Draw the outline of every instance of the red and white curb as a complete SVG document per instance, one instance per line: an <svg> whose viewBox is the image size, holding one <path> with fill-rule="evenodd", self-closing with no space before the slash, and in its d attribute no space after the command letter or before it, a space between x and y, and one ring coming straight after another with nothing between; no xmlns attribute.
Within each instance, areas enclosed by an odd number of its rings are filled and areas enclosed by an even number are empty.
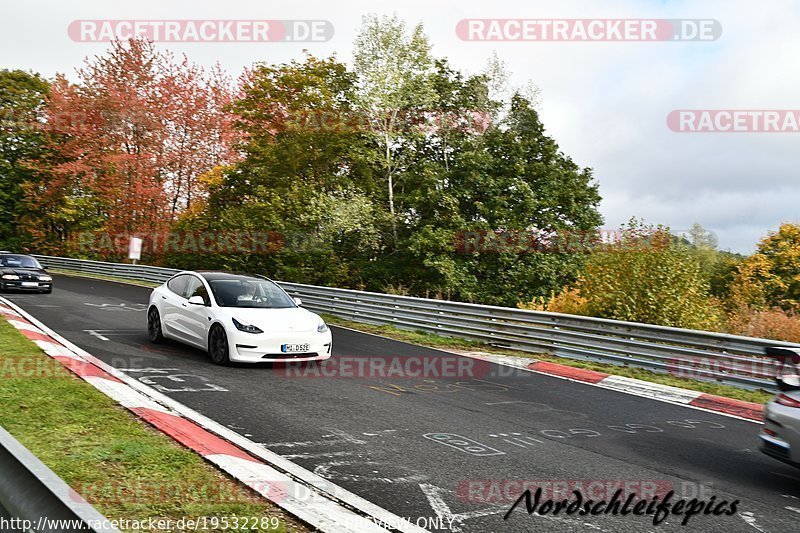
<svg viewBox="0 0 800 533"><path fill-rule="evenodd" d="M36 344L49 356L63 364L69 370L156 428L197 453L227 473L302 521L321 531L336 533L397 531L405 533L422 533L427 531L270 451L106 364L62 337L10 301L0 297L0 313L8 322Z"/></svg>
<svg viewBox="0 0 800 533"><path fill-rule="evenodd" d="M697 409L713 412L745 420L759 422L763 420L763 405L704 393L606 373L572 367L544 361L531 362L525 358L477 352L456 352L456 353L506 366L510 366L537 373L608 389L665 402L684 405Z"/></svg>

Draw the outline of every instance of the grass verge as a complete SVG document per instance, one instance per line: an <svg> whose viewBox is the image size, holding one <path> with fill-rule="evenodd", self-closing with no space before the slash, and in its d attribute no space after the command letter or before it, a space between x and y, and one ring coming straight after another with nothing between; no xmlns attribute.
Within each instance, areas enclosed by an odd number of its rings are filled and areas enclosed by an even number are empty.
<svg viewBox="0 0 800 533"><path fill-rule="evenodd" d="M238 531L310 531L305 526L247 487L230 478L195 453L183 447L138 419L111 399L63 368L0 317L0 424L110 520L144 520L152 518L177 521L183 518L218 520L218 526L207 531L237 531L222 522L223 516L231 526L236 516L240 525L258 523L258 527Z"/></svg>
<svg viewBox="0 0 800 533"><path fill-rule="evenodd" d="M487 353L520 357L556 363L567 366L591 370L662 384L740 400L764 404L775 395L765 390L747 390L727 385L684 378L637 368L558 357L546 354L538 354L498 348L476 341L471 341L441 336L421 331L404 330L390 325L374 325L355 322L324 313L324 318L328 323L379 335L397 340L438 349L451 350L479 351Z"/></svg>
<svg viewBox="0 0 800 533"><path fill-rule="evenodd" d="M55 268L47 268L48 273L66 275L76 277L81 277L122 283L150 288L159 287L160 283L133 280L110 276L95 274L91 274L66 270L63 270Z"/></svg>

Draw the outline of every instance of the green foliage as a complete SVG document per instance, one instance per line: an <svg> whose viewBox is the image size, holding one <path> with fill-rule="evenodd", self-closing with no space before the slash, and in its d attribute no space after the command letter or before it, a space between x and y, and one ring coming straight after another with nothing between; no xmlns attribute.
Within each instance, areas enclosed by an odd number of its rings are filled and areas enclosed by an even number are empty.
<svg viewBox="0 0 800 533"><path fill-rule="evenodd" d="M800 224L786 224L781 225L776 232L772 232L761 240L755 253L742 263L736 275L734 291L752 305L760 309L775 307L794 312L800 311Z"/></svg>
<svg viewBox="0 0 800 533"><path fill-rule="evenodd" d="M720 311L709 294L709 285L702 273L700 263L690 249L674 241L667 228L646 226L633 220L623 229L621 240L617 243L606 246L604 250L589 257L579 285L581 296L587 300L587 310L589 315L607 318L694 329L716 329L722 318Z"/></svg>
<svg viewBox="0 0 800 533"><path fill-rule="evenodd" d="M281 64L257 64L242 77L236 99L226 108L224 120L235 123L237 162L223 158L192 167L190 174L148 166L146 176L162 182L172 201L147 204L148 214L159 204L173 233L216 232L223 236L255 232L276 232L283 244L269 253L208 253L190 248L143 256L143 261L182 268L218 268L259 272L284 280L507 305L549 294L574 281L586 257L582 254L479 250L464 253L454 246L458 235L467 230L532 232L591 231L603 222L597 210L600 196L590 169L577 166L547 134L531 99L521 94L508 95L508 72L497 57L484 73L472 75L455 70L445 59L435 57L421 25L410 27L396 17L367 16L356 39L352 70L335 57L319 58L310 55ZM47 200L39 214L49 227L44 230L46 244L62 247L70 232L123 226L125 221L111 214L139 210L125 198L114 196L131 185L117 172L114 183L102 177L109 167L97 155L105 147L102 127L95 142L84 143L67 130L68 161L41 159L67 177L46 191L47 173L34 184ZM82 71L82 86L72 86L61 77L53 87L63 109L80 102L80 88L92 86L92 75L113 86L118 77L107 73L128 72L124 50L113 47L100 66ZM170 94L188 90L178 80L163 91L140 75L135 86L145 94ZM153 181L134 200L165 199ZM140 102L145 116L156 106ZM140 48L160 58L151 44ZM85 145L101 148L81 156ZM96 180L88 196L86 180ZM163 145L158 136L147 147ZM146 158L154 166L160 158Z"/></svg>
<svg viewBox="0 0 800 533"><path fill-rule="evenodd" d="M49 91L49 83L38 75L18 70L0 70L0 248L20 249L28 239L18 223L25 210L23 184L33 174L27 162L40 156L45 149L47 133L44 128L42 111Z"/></svg>

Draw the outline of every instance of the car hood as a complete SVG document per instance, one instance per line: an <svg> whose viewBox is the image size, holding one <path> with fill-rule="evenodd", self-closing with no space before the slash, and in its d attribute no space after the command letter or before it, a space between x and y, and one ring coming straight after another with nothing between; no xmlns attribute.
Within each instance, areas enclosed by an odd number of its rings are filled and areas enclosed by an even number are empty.
<svg viewBox="0 0 800 533"><path fill-rule="evenodd" d="M44 269L24 268L0 267L0 271L3 274L13 274L17 275L21 277L26 277L32 275L48 275Z"/></svg>
<svg viewBox="0 0 800 533"><path fill-rule="evenodd" d="M228 313L241 322L256 326L266 332L280 332L284 331L297 332L315 331L319 321L319 317L313 313L301 308L263 309L227 308Z"/></svg>

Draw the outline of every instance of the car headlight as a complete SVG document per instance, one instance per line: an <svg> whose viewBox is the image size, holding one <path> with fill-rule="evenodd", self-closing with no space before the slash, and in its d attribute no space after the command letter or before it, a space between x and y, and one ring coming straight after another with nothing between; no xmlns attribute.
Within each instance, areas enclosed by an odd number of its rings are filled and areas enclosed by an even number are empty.
<svg viewBox="0 0 800 533"><path fill-rule="evenodd" d="M233 323L236 328L241 331L254 334L259 334L264 332L258 327L252 325L244 324L240 322L234 318L232 318Z"/></svg>
<svg viewBox="0 0 800 533"><path fill-rule="evenodd" d="M318 326L317 329L318 332L322 333L327 332L329 328L328 327L324 321L321 321Z"/></svg>
<svg viewBox="0 0 800 533"><path fill-rule="evenodd" d="M52 277L50 276L39 276L39 281L49 282L52 281Z"/></svg>
<svg viewBox="0 0 800 533"><path fill-rule="evenodd" d="M2 279L9 280L18 280L20 279L18 275L10 274L4 274L3 276L2 274Z"/></svg>

